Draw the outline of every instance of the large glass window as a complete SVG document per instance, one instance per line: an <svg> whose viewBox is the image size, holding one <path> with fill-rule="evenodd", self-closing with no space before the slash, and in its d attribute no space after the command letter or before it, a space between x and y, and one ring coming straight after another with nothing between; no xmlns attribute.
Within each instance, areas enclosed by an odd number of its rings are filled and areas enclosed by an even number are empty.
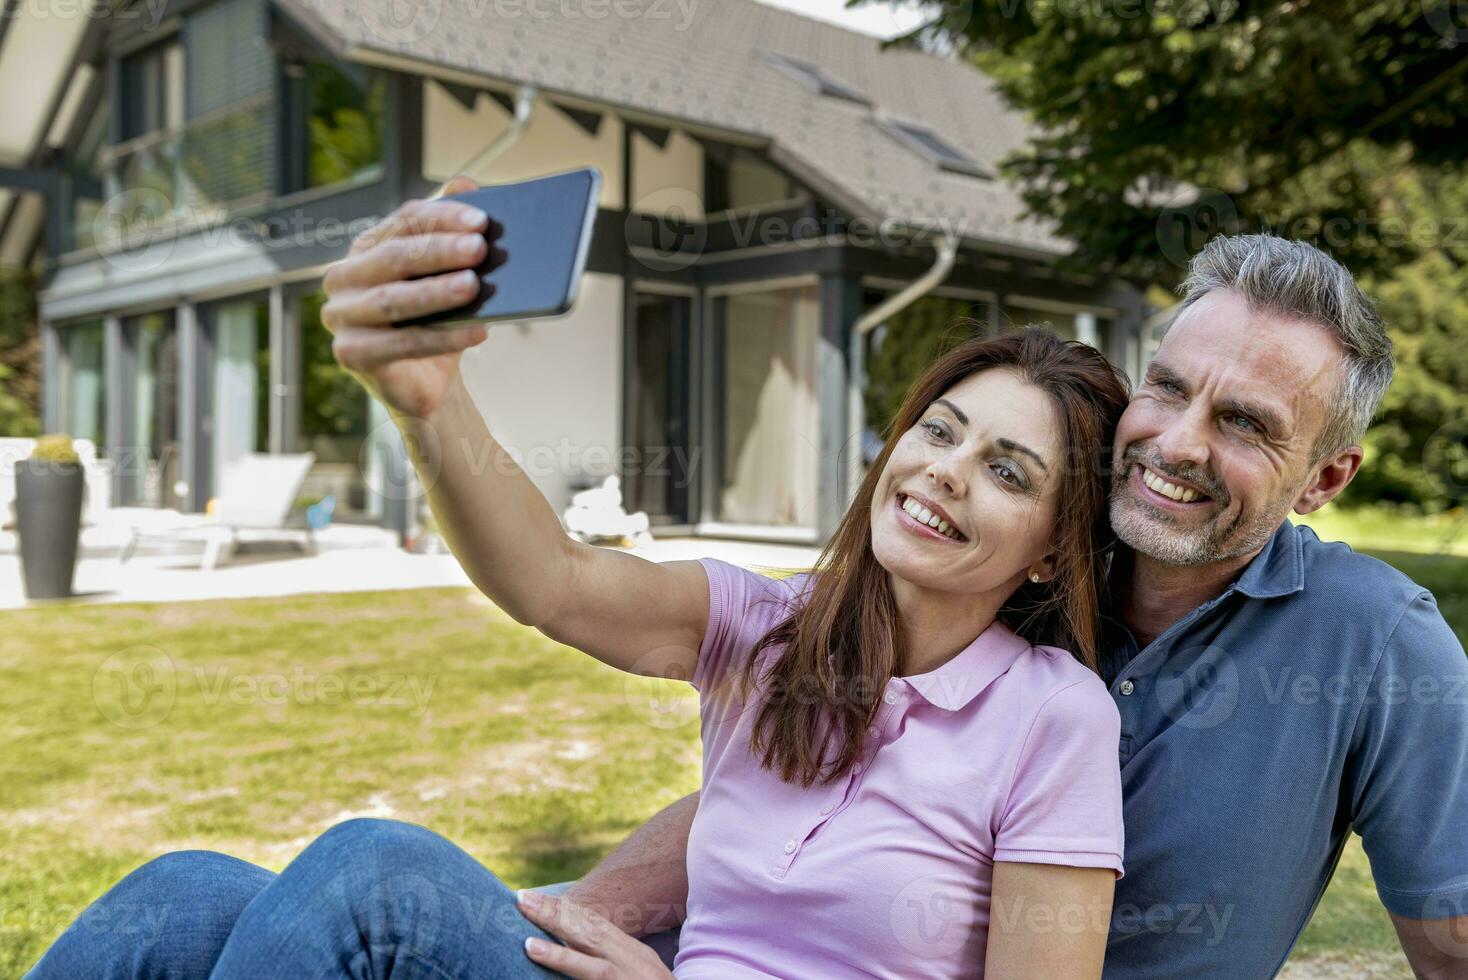
<svg viewBox="0 0 1468 980"><path fill-rule="evenodd" d="M180 477L178 445L178 354L176 332L172 313L157 313L129 319L125 325L132 353L133 379L131 406L131 434L133 453L123 461L127 483L126 503L164 507L178 507L180 502L174 488Z"/></svg>
<svg viewBox="0 0 1468 980"><path fill-rule="evenodd" d="M380 522L384 516L381 436L386 417L378 402L336 361L331 352L331 335L321 323L320 314L326 296L319 293L302 297L300 308L302 379L299 448L315 453L316 458L302 492L310 502L331 494L335 499L334 521ZM369 437L376 429L379 438L371 441Z"/></svg>
<svg viewBox="0 0 1468 980"><path fill-rule="evenodd" d="M365 88L333 66L323 62L312 62L305 66L307 158L306 187L316 187L351 179L369 172L381 163L385 86L381 75L371 75Z"/></svg>
<svg viewBox="0 0 1468 980"><path fill-rule="evenodd" d="M62 353L59 379L60 391L60 429L77 439L91 440L99 449L104 448L106 419L103 386L104 373L103 330L101 322L90 321L61 327Z"/></svg>
<svg viewBox="0 0 1468 980"><path fill-rule="evenodd" d="M715 301L721 396L720 476L717 500L717 519L731 523L804 527L816 526L817 480L820 444L817 360L820 312L816 285L723 295Z"/></svg>
<svg viewBox="0 0 1468 980"><path fill-rule="evenodd" d="M227 466L247 452L267 452L269 431L269 391L270 361L268 309L264 302L239 301L222 304L211 311L214 351L211 378L212 433L211 488L216 497L223 489L222 478Z"/></svg>

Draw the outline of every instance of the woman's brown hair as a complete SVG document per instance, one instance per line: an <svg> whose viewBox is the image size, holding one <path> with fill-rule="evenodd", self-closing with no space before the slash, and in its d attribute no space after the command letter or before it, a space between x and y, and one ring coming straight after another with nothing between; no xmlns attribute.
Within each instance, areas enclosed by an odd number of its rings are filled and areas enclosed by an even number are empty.
<svg viewBox="0 0 1468 980"><path fill-rule="evenodd" d="M1112 437L1129 397L1127 382L1094 347L1064 340L1043 329L1030 328L991 339L970 339L939 355L910 388L884 436L884 448L869 469L838 528L821 553L799 607L758 641L742 675L744 694L753 690L762 669L767 688L754 725L752 751L785 781L807 786L839 777L854 763L889 678L901 675L905 652L889 575L872 553L871 508L875 488L900 437L917 423L935 400L970 375L992 368L1009 368L1053 398L1063 427L1061 443L1068 451L1058 492L1058 510L1052 544L1056 555L1055 576L1049 583L1023 583L1000 611L999 620L1031 643L1065 648L1094 671L1097 666L1099 608L1109 555L1114 543L1107 506ZM784 646L772 664L760 665L761 650Z"/></svg>

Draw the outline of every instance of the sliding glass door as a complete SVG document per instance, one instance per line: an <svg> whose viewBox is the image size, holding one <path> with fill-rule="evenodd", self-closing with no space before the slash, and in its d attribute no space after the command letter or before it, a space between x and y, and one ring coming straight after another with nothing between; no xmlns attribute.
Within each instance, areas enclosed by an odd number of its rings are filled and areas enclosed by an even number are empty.
<svg viewBox="0 0 1468 980"><path fill-rule="evenodd" d="M270 354L267 304L260 301L236 301L220 304L211 311L211 327L213 334L213 366L210 379L210 400L212 412L211 494L218 497L224 489L223 477L227 467L246 453L267 451L269 434L269 396Z"/></svg>
<svg viewBox="0 0 1468 980"><path fill-rule="evenodd" d="M628 511L646 511L652 524L686 524L689 520L690 487L697 462L691 444L690 398L693 299L688 295L641 294L635 300L634 344L631 381L633 400L629 429L629 446L636 452L624 478L624 503Z"/></svg>
<svg viewBox="0 0 1468 980"><path fill-rule="evenodd" d="M175 508L181 504L175 486L180 479L178 386L179 374L177 335L173 313L168 311L128 318L124 325L132 369L132 391L128 403L130 414L128 429L132 451L122 460L125 503L143 506Z"/></svg>
<svg viewBox="0 0 1468 980"><path fill-rule="evenodd" d="M719 475L715 505L716 519L722 523L807 528L817 525L817 481L820 443L817 358L820 323L819 292L815 284L772 288L754 288L718 295L713 302L718 399Z"/></svg>
<svg viewBox="0 0 1468 980"><path fill-rule="evenodd" d="M105 446L105 401L103 393L103 330L100 322L89 321L61 327L62 349L59 378L60 390L60 430L77 439L91 440L100 450Z"/></svg>

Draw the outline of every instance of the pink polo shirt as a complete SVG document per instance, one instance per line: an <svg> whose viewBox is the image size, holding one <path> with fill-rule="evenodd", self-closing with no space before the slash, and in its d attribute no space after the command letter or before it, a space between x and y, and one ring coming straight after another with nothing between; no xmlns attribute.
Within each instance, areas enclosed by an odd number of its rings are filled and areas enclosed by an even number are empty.
<svg viewBox="0 0 1468 980"><path fill-rule="evenodd" d="M997 622L947 663L925 674L890 679L856 770L832 783L803 789L760 767L748 748L756 711L736 702L738 673L763 633L786 617L812 573L778 581L718 560L704 558L711 593L709 622L692 680L700 695L703 789L688 843L689 904L674 969L677 978L982 977L989 922L993 862L1008 861L1122 869L1123 833L1118 751L1120 716L1103 682L1063 650L1031 646ZM1024 909L999 910L998 921L1026 922Z"/></svg>

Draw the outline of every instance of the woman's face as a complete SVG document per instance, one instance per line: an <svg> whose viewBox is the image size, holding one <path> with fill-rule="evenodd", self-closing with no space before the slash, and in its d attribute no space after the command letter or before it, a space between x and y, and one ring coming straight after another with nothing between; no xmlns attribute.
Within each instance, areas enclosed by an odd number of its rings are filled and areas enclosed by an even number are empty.
<svg viewBox="0 0 1468 980"><path fill-rule="evenodd" d="M889 573L920 588L969 595L1004 590L1005 597L1036 569L1048 580L1051 572L1048 556L1058 507L1058 491L1064 463L1060 416L1050 396L1022 379L1015 371L1002 367L983 370L959 382L925 409L917 424L901 435L876 485L870 511L874 557Z"/></svg>

